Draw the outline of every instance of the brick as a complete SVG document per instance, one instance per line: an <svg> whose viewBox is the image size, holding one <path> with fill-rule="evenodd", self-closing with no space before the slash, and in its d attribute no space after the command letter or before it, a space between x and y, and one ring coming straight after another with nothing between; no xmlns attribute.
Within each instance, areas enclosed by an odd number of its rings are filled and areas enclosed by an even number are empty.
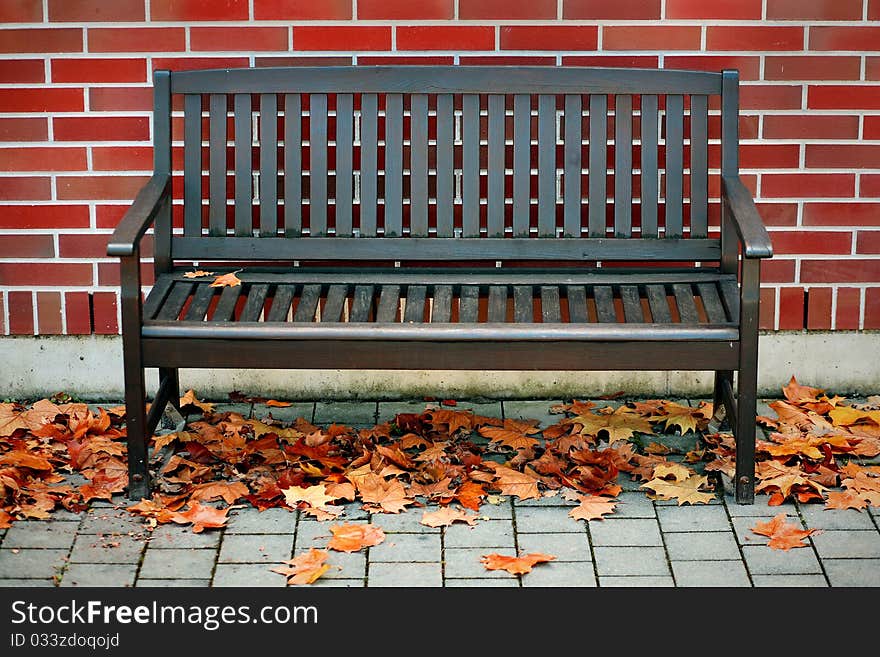
<svg viewBox="0 0 880 657"><path fill-rule="evenodd" d="M714 0L710 3L703 0L666 0L666 19L712 19L735 20L757 20L762 18L762 0Z"/></svg>
<svg viewBox="0 0 880 657"><path fill-rule="evenodd" d="M833 288L829 287L814 287L807 290L807 324L806 328L810 330L830 330L831 326L831 312L833 292Z"/></svg>
<svg viewBox="0 0 880 657"><path fill-rule="evenodd" d="M864 168L873 169L880 168L880 145L852 144L807 144L805 162L807 167L828 168L842 168L849 169Z"/></svg>
<svg viewBox="0 0 880 657"><path fill-rule="evenodd" d="M95 176L59 176L56 181L57 198L61 200L88 200L92 199L103 200L132 200L148 180L147 176L124 176L99 175Z"/></svg>
<svg viewBox="0 0 880 657"><path fill-rule="evenodd" d="M277 27L190 27L190 50L195 51L220 51L229 50L232 43L237 50L265 51L288 50L289 28L280 26Z"/></svg>
<svg viewBox="0 0 880 657"><path fill-rule="evenodd" d="M51 228L88 228L90 223L88 206L83 205L0 205L0 228L12 229Z"/></svg>
<svg viewBox="0 0 880 657"><path fill-rule="evenodd" d="M859 80L861 75L861 66L860 57L854 56L800 55L796 56L766 56L765 61L764 80Z"/></svg>
<svg viewBox="0 0 880 657"><path fill-rule="evenodd" d="M214 571L211 586L215 588L228 587L285 587L287 579L272 571L267 565L259 564L237 563L218 563ZM147 584L155 580L141 580Z"/></svg>
<svg viewBox="0 0 880 657"><path fill-rule="evenodd" d="M801 330L804 326L804 289L799 287L791 288L786 287L779 290L779 315L778 326L779 330Z"/></svg>
<svg viewBox="0 0 880 657"><path fill-rule="evenodd" d="M152 60L152 70L167 69L175 71L208 69L221 68L228 68L247 67L249 62L247 57L172 57L164 58L154 57Z"/></svg>
<svg viewBox="0 0 880 657"><path fill-rule="evenodd" d="M5 305L2 293L0 295L0 336L7 334L7 330L5 316Z"/></svg>
<svg viewBox="0 0 880 657"><path fill-rule="evenodd" d="M90 334L92 331L91 323L90 300L90 295L86 292L65 292L65 314L67 334Z"/></svg>
<svg viewBox="0 0 880 657"><path fill-rule="evenodd" d="M151 0L151 20L156 21L223 21L248 20L248 0Z"/></svg>
<svg viewBox="0 0 880 657"><path fill-rule="evenodd" d="M384 542L370 549L370 560L371 566L377 562L404 563L421 562L440 562L442 558L440 533L398 533L393 535L389 535Z"/></svg>
<svg viewBox="0 0 880 657"><path fill-rule="evenodd" d="M805 283L867 283L880 281L880 259L871 260L867 259L848 258L837 260L804 260L801 264L801 281Z"/></svg>
<svg viewBox="0 0 880 657"><path fill-rule="evenodd" d="M68 0L48 0L48 17L50 22L84 22L141 21L145 19L144 0L79 0L75 3Z"/></svg>
<svg viewBox="0 0 880 657"><path fill-rule="evenodd" d="M42 53L83 52L83 28L21 28L3 30L3 38L0 42L0 53Z"/></svg>
<svg viewBox="0 0 880 657"><path fill-rule="evenodd" d="M95 146L92 153L92 171L152 171L153 165L153 152L151 146L135 147L125 147L119 146L101 147Z"/></svg>
<svg viewBox="0 0 880 657"><path fill-rule="evenodd" d="M42 578L50 578L64 567L68 553L68 549L22 549L14 552L10 549L2 549L0 553L0 579L15 578L31 579Z"/></svg>
<svg viewBox="0 0 880 657"><path fill-rule="evenodd" d="M545 56L528 56L512 55L506 56L484 55L476 56L462 56L458 59L461 65L485 65L514 66L537 65L555 65L555 57L551 55Z"/></svg>
<svg viewBox="0 0 880 657"><path fill-rule="evenodd" d="M51 197L51 179L47 177L15 176L17 177L0 178L0 200L49 200Z"/></svg>
<svg viewBox="0 0 880 657"><path fill-rule="evenodd" d="M83 90L78 88L37 88L18 87L6 89L0 89L0 105L4 112L79 112L84 110L84 97Z"/></svg>
<svg viewBox="0 0 880 657"><path fill-rule="evenodd" d="M51 73L53 83L69 83L84 82L88 83L117 82L146 82L146 60L140 59L91 58L87 59L51 59Z"/></svg>
<svg viewBox="0 0 880 657"><path fill-rule="evenodd" d="M664 58L664 68L671 69L701 70L715 72L725 69L735 69L739 70L741 80L760 80L760 56L728 55L671 55Z"/></svg>
<svg viewBox="0 0 880 657"><path fill-rule="evenodd" d="M98 279L97 284L101 286L112 287L118 287L120 282L119 277L119 267L118 263L112 262L102 262L98 264ZM142 285L149 286L154 283L154 272L152 263L148 263L142 262L140 269L141 273Z"/></svg>
<svg viewBox="0 0 880 657"><path fill-rule="evenodd" d="M117 28L89 28L87 32L88 45L90 53L113 52L156 52L183 51L186 45L185 36L185 29L181 27L121 27Z"/></svg>
<svg viewBox="0 0 880 657"><path fill-rule="evenodd" d="M762 174L761 196L767 198L775 198L784 197L801 198L805 196L813 198L845 197L853 197L855 189L855 174L785 173L787 174Z"/></svg>
<svg viewBox="0 0 880 657"><path fill-rule="evenodd" d="M596 50L598 45L598 26L544 26L537 28L530 26L502 26L500 30L500 48L506 50Z"/></svg>
<svg viewBox="0 0 880 657"><path fill-rule="evenodd" d="M866 57L865 74L865 79L869 81L876 81L880 80L880 57Z"/></svg>
<svg viewBox="0 0 880 657"><path fill-rule="evenodd" d="M149 121L147 117L93 117L57 117L53 118L54 138L58 141L145 141L149 140L150 134Z"/></svg>
<svg viewBox="0 0 880 657"><path fill-rule="evenodd" d="M837 140L858 138L859 116L803 114L805 115L765 115L763 119L763 137L769 139L832 139Z"/></svg>
<svg viewBox="0 0 880 657"><path fill-rule="evenodd" d="M604 0L565 0L563 4L563 19L593 20L656 20L660 18L660 0L618 0L614 2L608 2Z"/></svg>
<svg viewBox="0 0 880 657"><path fill-rule="evenodd" d="M809 38L809 49L823 51L843 51L847 52L860 51L875 51L880 50L880 27L874 26L811 26Z"/></svg>
<svg viewBox="0 0 880 657"><path fill-rule="evenodd" d="M857 288L853 288L837 287L837 301L835 321L835 328L838 330L857 330L859 326L861 302L861 290Z"/></svg>
<svg viewBox="0 0 880 657"><path fill-rule="evenodd" d="M669 575L669 566L665 550L661 547L629 547L610 546L594 548L594 556L597 574L601 577L610 575L631 576L658 576Z"/></svg>
<svg viewBox="0 0 880 657"><path fill-rule="evenodd" d="M864 116L863 121L863 135L864 139L876 140L880 138L880 116Z"/></svg>
<svg viewBox="0 0 880 657"><path fill-rule="evenodd" d="M860 254L880 254L880 230L875 231L858 231L856 243L856 252Z"/></svg>
<svg viewBox="0 0 880 657"><path fill-rule="evenodd" d="M880 0L868 0L869 4L867 16L868 20L880 20Z"/></svg>
<svg viewBox="0 0 880 657"><path fill-rule="evenodd" d="M715 587L729 589L751 586L745 566L740 560L712 560L702 561L674 561L670 563L678 587L694 588L699 587Z"/></svg>
<svg viewBox="0 0 880 657"><path fill-rule="evenodd" d="M821 21L844 20L862 20L862 0L834 0L830 2L826 0L767 0L767 6L766 19L771 20L814 20Z"/></svg>
<svg viewBox="0 0 880 657"><path fill-rule="evenodd" d="M795 144L741 144L740 149L740 166L745 169L754 168L762 169L775 168L797 168L799 164L799 155L800 147Z"/></svg>
<svg viewBox="0 0 880 657"><path fill-rule="evenodd" d="M43 60L37 59L15 59L13 60L0 60L0 82L7 83L41 83L45 81L45 68Z"/></svg>
<svg viewBox="0 0 880 657"><path fill-rule="evenodd" d="M762 278L765 283L789 283L794 281L795 269L795 261L792 259L783 259L778 257L766 261L762 263Z"/></svg>
<svg viewBox="0 0 880 657"><path fill-rule="evenodd" d="M352 64L352 58L343 56L323 56L303 55L290 57L284 56L264 56L255 58L255 67L278 66L347 66ZM360 57L359 63L363 61Z"/></svg>
<svg viewBox="0 0 880 657"><path fill-rule="evenodd" d="M643 26L636 25L632 26L603 26L603 50L627 50L644 51L656 50L664 52L670 50L700 50L701 36L701 28L697 26Z"/></svg>
<svg viewBox="0 0 880 657"><path fill-rule="evenodd" d="M804 32L802 27L777 26L707 26L706 38L706 50L763 51L803 50L804 38Z"/></svg>
<svg viewBox="0 0 880 657"><path fill-rule="evenodd" d="M422 0L415 2L408 0L359 0L357 4L357 20L380 20L384 19L399 20L435 20L452 19L454 15L454 5L453 0ZM497 0L484 0L479 4L490 5L497 4ZM553 0L539 0L538 4L546 4ZM470 17L462 15L460 9L458 18L465 19ZM553 1L553 13L551 17L555 19L555 1ZM527 18L542 18L542 16L527 16ZM515 4L507 1L507 5Z"/></svg>
<svg viewBox="0 0 880 657"><path fill-rule="evenodd" d="M88 90L89 98L89 106L92 111L151 111L153 101L152 88L146 87L95 87Z"/></svg>
<svg viewBox="0 0 880 657"><path fill-rule="evenodd" d="M866 288L865 293L864 329L876 329L880 328L880 288Z"/></svg>
<svg viewBox="0 0 880 657"><path fill-rule="evenodd" d="M63 234L59 235L59 257L64 258L97 258L106 257L106 251L109 235L88 233L90 234Z"/></svg>
<svg viewBox="0 0 880 657"><path fill-rule="evenodd" d="M0 258L50 258L55 256L54 242L51 235L39 234L23 234L4 235L0 243Z"/></svg>
<svg viewBox="0 0 880 657"><path fill-rule="evenodd" d="M759 317L759 329L764 330L773 330L775 327L775 312L776 288L762 288L760 292Z"/></svg>
<svg viewBox="0 0 880 657"><path fill-rule="evenodd" d="M296 26L293 29L293 49L310 51L327 50L358 51L363 50L373 51L380 50L391 50L391 28L386 26L328 26L324 27ZM399 39L397 48L401 48Z"/></svg>
<svg viewBox="0 0 880 657"><path fill-rule="evenodd" d="M19 291L9 291L7 299L7 306L9 317L9 330L10 334L19 335L33 335L34 331L33 308L33 300L31 292ZM0 264L0 273L10 265ZM9 284L11 282L4 279L4 283Z"/></svg>
<svg viewBox="0 0 880 657"><path fill-rule="evenodd" d="M352 0L323 0L319 3L312 0L254 0L254 17L258 20L346 20L352 19Z"/></svg>
<svg viewBox="0 0 880 657"><path fill-rule="evenodd" d="M61 294L57 292L37 292L38 332L41 335L57 335L63 333L63 325L61 307Z"/></svg>
<svg viewBox="0 0 880 657"><path fill-rule="evenodd" d="M847 254L851 253L852 235L849 231L811 231L798 230L794 231L774 231L770 233L774 249L774 254L786 255L795 254Z"/></svg>
<svg viewBox="0 0 880 657"><path fill-rule="evenodd" d="M868 202L840 203L809 203L804 204L803 219L803 225L852 226L877 226L880 215L880 203Z"/></svg>
<svg viewBox="0 0 880 657"><path fill-rule="evenodd" d="M87 263L0 263L0 275L6 285L15 286L50 285L91 285L93 281L92 274L92 266Z"/></svg>
<svg viewBox="0 0 880 657"><path fill-rule="evenodd" d="M659 57L652 55L618 55L596 54L594 55L585 55L565 56L562 58L563 66L594 66L617 67L659 68Z"/></svg>
<svg viewBox="0 0 880 657"><path fill-rule="evenodd" d="M495 29L489 26L401 26L396 28L398 50L451 50L455 51L484 50L493 50L495 46Z"/></svg>
<svg viewBox="0 0 880 657"><path fill-rule="evenodd" d="M39 22L43 20L42 4L42 0L5 0L0 6L0 22L22 23L29 22Z"/></svg>
<svg viewBox="0 0 880 657"><path fill-rule="evenodd" d="M86 169L86 149L82 147L14 147L0 149L0 170L21 172L28 171L69 171Z"/></svg>
<svg viewBox="0 0 880 657"><path fill-rule="evenodd" d="M64 572L60 587L91 587L120 588L133 586L137 571L137 564L96 564L72 563Z"/></svg>
<svg viewBox="0 0 880 657"><path fill-rule="evenodd" d="M119 330L117 316L117 297L115 292L96 292L92 294L93 302L93 331L97 334L117 334Z"/></svg>
<svg viewBox="0 0 880 657"><path fill-rule="evenodd" d="M864 198L880 198L880 174L867 174L863 173L860 177L860 196Z"/></svg>
<svg viewBox="0 0 880 657"><path fill-rule="evenodd" d="M760 214L766 226L793 226L797 225L798 207L796 203L762 203L760 202L756 204Z"/></svg>

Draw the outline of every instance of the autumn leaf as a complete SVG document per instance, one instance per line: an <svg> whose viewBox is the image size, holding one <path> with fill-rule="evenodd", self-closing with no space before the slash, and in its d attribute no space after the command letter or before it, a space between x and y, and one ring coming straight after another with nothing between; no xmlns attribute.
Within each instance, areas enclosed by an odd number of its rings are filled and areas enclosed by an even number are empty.
<svg viewBox="0 0 880 657"><path fill-rule="evenodd" d="M224 527L228 519L227 517L228 509L217 509L210 506L202 505L197 501L189 503L189 509L184 512L174 512L170 519L177 524L193 524L192 531L195 533L200 533L207 528L219 528Z"/></svg>
<svg viewBox="0 0 880 657"><path fill-rule="evenodd" d="M205 413L209 413L213 412L214 404L210 403L206 403L198 400L193 389L189 389L179 400L179 404L181 408L188 406L193 406L198 408Z"/></svg>
<svg viewBox="0 0 880 657"><path fill-rule="evenodd" d="M781 389L786 399L795 404L799 405L808 402L815 402L820 394L824 393L824 390L807 386L800 385L793 375L787 385Z"/></svg>
<svg viewBox="0 0 880 657"><path fill-rule="evenodd" d="M347 523L339 525L333 525L329 528L333 536L327 545L329 549L346 552L355 552L367 547L378 545L385 540L385 532L379 527L374 525Z"/></svg>
<svg viewBox="0 0 880 657"><path fill-rule="evenodd" d="M326 484L320 484L307 487L292 486L283 490L284 497L287 504L295 508L301 501L309 506L315 508L323 508L336 499L327 493Z"/></svg>
<svg viewBox="0 0 880 657"><path fill-rule="evenodd" d="M278 401L279 400L270 399L265 402L265 406L272 407L279 407L279 408L292 406L292 402Z"/></svg>
<svg viewBox="0 0 880 657"><path fill-rule="evenodd" d="M486 491L480 483L472 481L464 481L454 494L454 498L464 507L478 512L483 499L486 495Z"/></svg>
<svg viewBox="0 0 880 657"><path fill-rule="evenodd" d="M475 514L468 514L459 509L453 509L449 507L445 507L437 511L432 512L424 511L420 524L430 527L440 527L449 526L457 521L464 522L473 527L477 521L479 516Z"/></svg>
<svg viewBox="0 0 880 657"><path fill-rule="evenodd" d="M677 499L679 506L686 503L691 504L706 504L715 498L715 494L701 491L704 486L708 486L708 476L695 474L682 481L668 481L664 479L655 478L639 487L647 489L654 493L654 499L665 500Z"/></svg>
<svg viewBox="0 0 880 657"><path fill-rule="evenodd" d="M0 465L4 465L29 468L29 469L39 471L52 471L53 467L51 463L44 458L23 450L15 450L0 455Z"/></svg>
<svg viewBox="0 0 880 657"><path fill-rule="evenodd" d="M592 520L597 519L601 520L605 514L613 513L618 502L611 498L595 495L577 495L579 505L571 510L568 515L577 520Z"/></svg>
<svg viewBox="0 0 880 657"><path fill-rule="evenodd" d="M241 285L241 280L235 275L242 270L239 270L215 277L215 280L210 285L210 287L233 287Z"/></svg>
<svg viewBox="0 0 880 657"><path fill-rule="evenodd" d="M414 500L409 497L402 483L396 479L389 481L378 475L372 473L358 479L354 484L361 496L362 501L381 511L389 513L398 513L404 510L407 505L413 504Z"/></svg>
<svg viewBox="0 0 880 657"><path fill-rule="evenodd" d="M271 569L271 571L287 576L287 585L306 585L311 584L319 578L329 569L329 565L325 563L329 555L328 551L311 548L310 550L286 562L287 565Z"/></svg>
<svg viewBox="0 0 880 657"><path fill-rule="evenodd" d="M786 551L793 548L809 546L802 540L819 531L815 529L802 530L798 522L786 523L786 513L779 513L768 522L764 523L758 522L750 531L770 538L769 547Z"/></svg>
<svg viewBox="0 0 880 657"><path fill-rule="evenodd" d="M654 469L653 477L663 479L671 479L675 481L684 481L694 474L693 470L679 463L673 462L659 463Z"/></svg>
<svg viewBox="0 0 880 657"><path fill-rule="evenodd" d="M191 279L205 277L214 275L214 272L201 270L197 270L190 272L185 272L183 277Z"/></svg>
<svg viewBox="0 0 880 657"><path fill-rule="evenodd" d="M218 499L223 499L227 504L231 504L250 493L247 485L239 481L234 482L220 481L211 481L195 485L191 494L191 499L202 501L210 501Z"/></svg>
<svg viewBox="0 0 880 657"><path fill-rule="evenodd" d="M706 420L701 410L671 402L663 402L656 414L648 418L650 422L663 422L664 426L667 430L678 427L682 435L688 432L692 432L696 433L702 427L698 426Z"/></svg>
<svg viewBox="0 0 880 657"><path fill-rule="evenodd" d="M14 517L4 509L0 508L0 529L7 529L11 527L14 520Z"/></svg>
<svg viewBox="0 0 880 657"><path fill-rule="evenodd" d="M505 418L503 427L482 426L478 430L479 434L490 439L491 444L505 446L515 450L531 448L541 443L529 434L539 433L539 429L529 424L526 424Z"/></svg>
<svg viewBox="0 0 880 657"><path fill-rule="evenodd" d="M524 554L515 557L502 555L495 553L481 556L481 561L487 570L505 570L513 575L529 573L536 564L552 561L556 559L555 556L542 553L534 553Z"/></svg>
<svg viewBox="0 0 880 657"><path fill-rule="evenodd" d="M530 472L521 472L505 466L495 465L495 478L493 485L500 490L503 495L513 495L521 500L541 498L541 494L538 485L540 478L536 475Z"/></svg>
<svg viewBox="0 0 880 657"><path fill-rule="evenodd" d="M569 423L581 426L580 433L597 436L601 433L607 433L609 442L613 443L618 440L625 440L631 438L635 432L647 434L653 434L654 432L650 422L639 414L624 406L620 406L619 408L610 413L589 413L576 416L570 419Z"/></svg>
<svg viewBox="0 0 880 657"><path fill-rule="evenodd" d="M854 509L860 511L868 506L868 502L857 492L852 490L845 490L843 491L832 491L828 493L825 502L825 508L842 510L849 509Z"/></svg>

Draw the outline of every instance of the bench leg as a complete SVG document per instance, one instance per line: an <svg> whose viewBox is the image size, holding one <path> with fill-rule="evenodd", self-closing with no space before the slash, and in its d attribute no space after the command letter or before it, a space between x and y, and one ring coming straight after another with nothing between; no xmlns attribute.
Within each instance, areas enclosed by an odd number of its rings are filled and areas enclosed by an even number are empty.
<svg viewBox="0 0 880 657"><path fill-rule="evenodd" d="M734 428L736 447L736 463L735 480L736 500L739 504L750 504L754 503L755 487L755 455L758 358L758 324L759 302L760 259L744 259L742 263L742 274L740 316L739 367L737 375L737 395Z"/></svg>
<svg viewBox="0 0 880 657"><path fill-rule="evenodd" d="M127 442L127 456L129 475L128 498L135 501L150 497L150 485L148 467L147 421L146 404L146 389L139 344L124 346L124 370Z"/></svg>
<svg viewBox="0 0 880 657"><path fill-rule="evenodd" d="M160 388L167 379L170 392L170 396L169 400L178 411L180 410L180 391L178 370L175 368L159 368L159 380Z"/></svg>
<svg viewBox="0 0 880 657"><path fill-rule="evenodd" d="M724 370L715 372L714 388L713 393L713 419L720 423L726 416L728 423L732 425L734 418L735 408L729 408L725 398L725 388L729 387L732 391L734 371Z"/></svg>

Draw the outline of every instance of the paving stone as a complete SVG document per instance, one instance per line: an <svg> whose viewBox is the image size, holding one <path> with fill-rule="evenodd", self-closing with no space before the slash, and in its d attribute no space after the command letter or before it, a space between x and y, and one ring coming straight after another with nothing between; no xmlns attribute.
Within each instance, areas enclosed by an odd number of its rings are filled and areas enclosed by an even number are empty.
<svg viewBox="0 0 880 657"><path fill-rule="evenodd" d="M14 548L10 549L2 548L0 552L0 578L51 578L65 565L69 549L22 549Z"/></svg>
<svg viewBox="0 0 880 657"><path fill-rule="evenodd" d="M135 515L125 509L105 508L98 507L89 509L84 515L78 530L80 534L108 534L145 533L144 518Z"/></svg>
<svg viewBox="0 0 880 657"><path fill-rule="evenodd" d="M215 549L153 549L149 547L145 553L140 572L139 577L147 579L170 579L184 575L188 578L202 579L211 577L217 553Z"/></svg>
<svg viewBox="0 0 880 657"><path fill-rule="evenodd" d="M382 401L378 402L378 422L392 422L395 416L400 413L407 414L420 414L426 411L430 404L436 406L438 402L431 402L411 400L404 401ZM457 410L457 407L453 409L450 406L450 410Z"/></svg>
<svg viewBox="0 0 880 657"><path fill-rule="evenodd" d="M77 536L70 554L70 563L119 564L138 564L145 547L144 541L125 535L109 537L100 537L96 535L81 534Z"/></svg>
<svg viewBox="0 0 880 657"><path fill-rule="evenodd" d="M185 588L193 587L198 588L206 588L211 586L211 581L208 579L147 579L139 578L135 584L135 588L176 588L180 587Z"/></svg>
<svg viewBox="0 0 880 657"><path fill-rule="evenodd" d="M504 578L451 578L447 577L445 580L445 587L454 588L476 588L499 587L520 587L520 582L516 577L510 577Z"/></svg>
<svg viewBox="0 0 880 657"><path fill-rule="evenodd" d="M658 506L657 511L660 526L663 532L699 531L725 531L730 529L730 522L723 506L699 505L700 506L685 505L681 506Z"/></svg>
<svg viewBox="0 0 880 657"><path fill-rule="evenodd" d="M314 414L314 402L295 402L291 406L283 407L270 407L263 404L254 404L252 411L252 416L261 421L266 421L270 419L281 422L286 424L295 422L298 418L303 417L307 422L312 422Z"/></svg>
<svg viewBox="0 0 880 657"><path fill-rule="evenodd" d="M411 534L401 533L388 535L384 542L369 548L369 557L371 565L377 562L441 562L441 538L439 534Z"/></svg>
<svg viewBox="0 0 880 657"><path fill-rule="evenodd" d="M593 551L597 572L600 577L612 575L656 576L666 576L670 574L665 552L662 547L618 547L596 547Z"/></svg>
<svg viewBox="0 0 880 657"><path fill-rule="evenodd" d="M236 535L225 536L221 544L218 560L218 563L267 563L274 564L290 559L293 548L294 536L292 534Z"/></svg>
<svg viewBox="0 0 880 657"><path fill-rule="evenodd" d="M428 507L424 509L415 509L407 510L397 514L388 514L384 513L374 514L371 519L372 524L382 528L387 533L440 533L440 528L432 528L421 524L421 519L424 511L436 511L437 507Z"/></svg>
<svg viewBox="0 0 880 657"><path fill-rule="evenodd" d="M592 560L588 536L585 531L578 533L553 533L531 534L518 534L517 539L519 550L526 553L537 552L542 552L556 556L558 562L588 562Z"/></svg>
<svg viewBox="0 0 880 657"><path fill-rule="evenodd" d="M347 502L339 505L344 509L338 518L339 522L349 522L355 520L365 520L369 521L371 517L375 518L381 515L392 515L390 514L372 514L368 511L364 510L362 502ZM301 515L303 519L315 519L303 512Z"/></svg>
<svg viewBox="0 0 880 657"><path fill-rule="evenodd" d="M795 574L773 575L767 575L753 574L752 579L754 587L771 588L815 587L822 588L827 588L828 584L824 575L818 574L809 574L803 575Z"/></svg>
<svg viewBox="0 0 880 657"><path fill-rule="evenodd" d="M743 562L735 560L715 560L713 561L681 561L671 562L671 564L677 587L752 587Z"/></svg>
<svg viewBox="0 0 880 657"><path fill-rule="evenodd" d="M653 519L624 519L609 518L602 520L589 521L589 527L591 543L595 546L662 546L663 544L657 520Z"/></svg>
<svg viewBox="0 0 880 657"><path fill-rule="evenodd" d="M446 548L459 547L485 547L514 548L514 530L511 522L504 520L490 520L477 523L473 528L461 523L457 523L444 529L444 544Z"/></svg>
<svg viewBox="0 0 880 657"><path fill-rule="evenodd" d="M224 413L231 413L238 414L246 418L252 417L253 404L249 402L215 402L213 409L213 414L218 415ZM186 418L187 422L196 421L204 416L197 408L186 414Z"/></svg>
<svg viewBox="0 0 880 657"><path fill-rule="evenodd" d="M0 581L0 589L25 588L38 588L55 587L55 581L52 579L22 579L2 578Z"/></svg>
<svg viewBox="0 0 880 657"><path fill-rule="evenodd" d="M707 532L667 533L663 536L669 559L675 561L688 561L718 559L740 559L741 557L735 536L731 530L727 532Z"/></svg>
<svg viewBox="0 0 880 657"><path fill-rule="evenodd" d="M874 531L850 531L828 530L809 536L814 544L817 552L822 559L880 559L880 532Z"/></svg>
<svg viewBox="0 0 880 657"><path fill-rule="evenodd" d="M743 546L742 553L749 570L753 574L820 574L822 570L818 559L813 549L809 546L802 548L796 548L785 551L763 546Z"/></svg>
<svg viewBox="0 0 880 657"><path fill-rule="evenodd" d="M517 533L567 532L580 533L584 531L583 521L575 520L568 515L568 509L560 507L541 508L537 507L521 507L515 511Z"/></svg>
<svg viewBox="0 0 880 657"><path fill-rule="evenodd" d="M880 559L876 558L864 559L835 559L823 558L823 563L831 587L880 587Z"/></svg>
<svg viewBox="0 0 880 657"><path fill-rule="evenodd" d="M613 519L646 518L656 518L657 514L655 506L652 500L647 497L644 492L621 492L615 500L618 503L614 510L613 515Z"/></svg>
<svg viewBox="0 0 880 657"><path fill-rule="evenodd" d="M553 562L537 564L531 571L522 577L522 587L596 587L597 583L592 564L572 562Z"/></svg>
<svg viewBox="0 0 880 657"><path fill-rule="evenodd" d="M292 532L296 525L297 513L285 508L271 508L260 511L255 508L249 508L236 510L230 513L225 532L227 534L272 534Z"/></svg>
<svg viewBox="0 0 880 657"><path fill-rule="evenodd" d="M876 528L869 514L865 512L852 509L841 510L837 509L827 509L821 504L804 504L799 506L801 515L809 528L815 528L825 530L875 530Z"/></svg>
<svg viewBox="0 0 880 657"><path fill-rule="evenodd" d="M81 520L85 512L72 512L66 509L60 508L56 508L51 513L51 519L47 521L33 521L42 523L49 522L77 522ZM70 483L71 474L65 474L68 483ZM118 496L122 503L126 503L122 496ZM19 522L32 522L30 521L16 521ZM83 483L87 483L86 479Z"/></svg>
<svg viewBox="0 0 880 657"><path fill-rule="evenodd" d="M329 555L326 562L330 567L321 578L342 579L361 578L365 577L367 560L366 551L352 552L351 553L332 550L328 550ZM296 551L294 557L309 551L307 549Z"/></svg>
<svg viewBox="0 0 880 657"><path fill-rule="evenodd" d="M499 570L487 570L481 560L482 556L492 553L493 549L477 548L446 548L443 553L444 561L444 573L446 578L467 578L485 580L489 579L508 578L512 577L508 572ZM509 554L513 556L512 549Z"/></svg>
<svg viewBox="0 0 880 657"><path fill-rule="evenodd" d="M601 576L599 579L599 585L604 588L609 587L626 588L624 587L639 588L646 588L675 587L675 582L671 576Z"/></svg>
<svg viewBox="0 0 880 657"><path fill-rule="evenodd" d="M3 540L3 548L46 548L69 549L73 542L78 528L78 522L32 521L22 521L13 523Z"/></svg>
<svg viewBox="0 0 880 657"><path fill-rule="evenodd" d="M133 586L137 572L137 564L116 564L74 563L64 572L60 587L127 587Z"/></svg>
<svg viewBox="0 0 880 657"><path fill-rule="evenodd" d="M216 548L220 543L222 532L215 530L208 530L197 533L193 532L191 526L181 526L174 524L164 524L156 527L148 536L150 546L157 549L180 548Z"/></svg>
<svg viewBox="0 0 880 657"><path fill-rule="evenodd" d="M767 522L770 518L756 517L738 517L736 518L731 518L735 535L741 546L754 545L766 545L769 541L769 537L755 533L751 530L756 524ZM800 523L800 519L795 514L786 518L786 523Z"/></svg>
<svg viewBox="0 0 880 657"><path fill-rule="evenodd" d="M442 587L443 583L440 563L413 563L403 567L395 563L371 563L369 568L368 581L368 587Z"/></svg>
<svg viewBox="0 0 880 657"><path fill-rule="evenodd" d="M484 500L484 503L480 505L480 509L477 512L482 520L488 519L495 520L512 520L513 507L511 498L506 497L497 504L493 504ZM468 509L467 511L473 511Z"/></svg>
<svg viewBox="0 0 880 657"><path fill-rule="evenodd" d="M328 521L322 521L302 520L297 525L295 546L297 550L302 549L307 549L311 547L322 548L326 548L327 544L332 537L330 526L335 523ZM369 524L362 521L353 521L353 523L362 524Z"/></svg>
<svg viewBox="0 0 880 657"><path fill-rule="evenodd" d="M563 403L562 400L525 400L521 401L517 400L509 401L502 401L504 417L506 419L524 420L535 419L540 422L539 427L544 428L554 424L564 417L562 414L555 414L548 412L552 406Z"/></svg>
<svg viewBox="0 0 880 657"><path fill-rule="evenodd" d="M780 505L774 506L768 505L769 496L759 493L757 493L753 504L740 505L736 503L733 495L725 495L725 505L731 518L742 517L762 517L771 518L779 513L783 512L790 516L797 516L797 510L793 502L787 501Z"/></svg>
<svg viewBox="0 0 880 657"><path fill-rule="evenodd" d="M646 482L637 479L633 479L630 475L624 473L619 474L615 483L621 486L622 491L629 492L636 492L647 498L645 490L640 487Z"/></svg>
<svg viewBox="0 0 880 657"><path fill-rule="evenodd" d="M556 495L546 495L536 499L533 498L522 500L513 497L514 506L518 508L523 507L561 507L568 508L578 505L577 501L566 500L558 491Z"/></svg>
<svg viewBox="0 0 880 657"><path fill-rule="evenodd" d="M287 587L286 576L270 571L276 564L271 565L247 563L218 563L216 567L212 581L212 587Z"/></svg>
<svg viewBox="0 0 880 657"><path fill-rule="evenodd" d="M317 402L315 406L315 412L313 421L315 425L324 426L333 423L347 425L354 427L370 427L376 424L377 403L368 401L354 402L333 401L335 402Z"/></svg>
<svg viewBox="0 0 880 657"><path fill-rule="evenodd" d="M312 587L327 588L363 588L365 584L363 579L331 579L326 577L326 574L311 584Z"/></svg>

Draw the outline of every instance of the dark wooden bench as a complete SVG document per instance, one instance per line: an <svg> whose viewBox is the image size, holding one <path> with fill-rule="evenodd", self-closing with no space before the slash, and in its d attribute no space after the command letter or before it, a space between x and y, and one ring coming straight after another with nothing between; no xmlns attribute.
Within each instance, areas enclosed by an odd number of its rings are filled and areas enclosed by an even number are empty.
<svg viewBox="0 0 880 657"><path fill-rule="evenodd" d="M131 498L149 495L147 444L167 402L179 396L178 368L558 370L714 370L716 410L724 409L736 439L736 500L753 503L760 259L772 256L770 240L738 168L738 72L532 67L519 68L383 66L243 69L154 73L154 173L121 221L109 242L108 255L119 256ZM142 238L152 226L155 284L142 302ZM239 269L240 286L211 288L213 278L185 278L195 265L218 274ZM146 412L145 367L158 367L161 379L150 412Z"/></svg>

